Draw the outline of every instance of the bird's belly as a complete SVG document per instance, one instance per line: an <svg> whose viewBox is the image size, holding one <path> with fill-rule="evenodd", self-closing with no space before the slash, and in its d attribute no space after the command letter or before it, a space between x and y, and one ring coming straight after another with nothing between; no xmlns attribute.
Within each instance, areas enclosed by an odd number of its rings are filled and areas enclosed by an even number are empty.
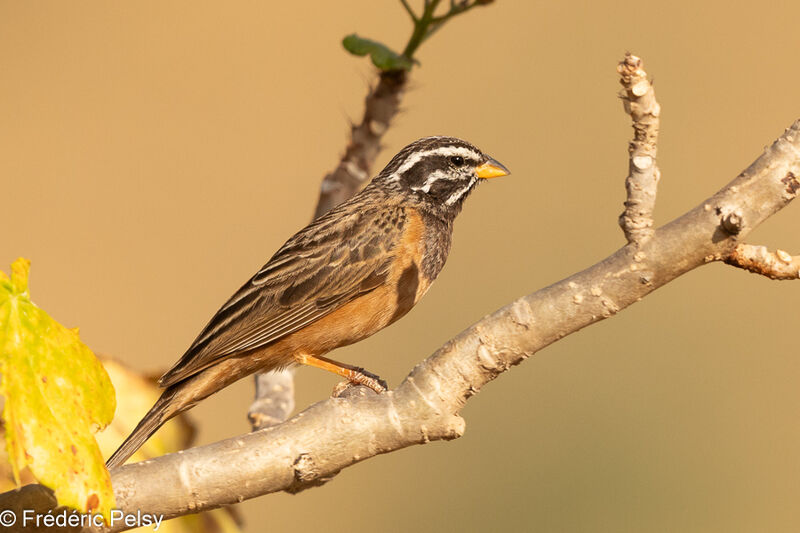
<svg viewBox="0 0 800 533"><path fill-rule="evenodd" d="M275 344L273 350L297 356L302 354L311 355L321 355L341 346L351 344L370 336L390 324L395 313L394 296L387 286L376 289L367 294L357 298L302 329L289 335Z"/></svg>
<svg viewBox="0 0 800 533"><path fill-rule="evenodd" d="M303 354L316 356L324 354L336 348L354 343L372 335L405 315L427 291L432 282L423 273L420 267L423 258L424 242L424 227L418 213L408 217L408 229L393 251L396 258L384 284L366 294L357 298L302 329L291 334L274 345L274 350L298 357Z"/></svg>

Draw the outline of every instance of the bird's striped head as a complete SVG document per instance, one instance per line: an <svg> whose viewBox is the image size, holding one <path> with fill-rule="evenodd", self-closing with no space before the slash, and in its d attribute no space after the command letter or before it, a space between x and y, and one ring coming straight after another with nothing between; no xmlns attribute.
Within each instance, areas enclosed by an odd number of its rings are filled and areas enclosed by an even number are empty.
<svg viewBox="0 0 800 533"><path fill-rule="evenodd" d="M414 142L402 149L375 179L376 184L406 193L422 203L433 206L440 210L458 212L464 200L480 180L508 175L509 171L501 164L468 142L452 137L427 137Z"/></svg>

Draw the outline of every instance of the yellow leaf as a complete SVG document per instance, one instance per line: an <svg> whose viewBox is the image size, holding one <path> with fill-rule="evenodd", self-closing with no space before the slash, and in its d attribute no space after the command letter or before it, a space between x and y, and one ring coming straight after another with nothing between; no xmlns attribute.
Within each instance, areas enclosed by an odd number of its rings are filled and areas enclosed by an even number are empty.
<svg viewBox="0 0 800 533"><path fill-rule="evenodd" d="M154 381L132 370L114 359L101 354L100 358L117 392L118 404L113 421L101 432L96 435L97 441L104 456L109 457L130 433L159 397L163 390L156 385ZM160 428L132 457L131 462L136 462L164 455L188 447L195 431L185 417L176 417Z"/></svg>
<svg viewBox="0 0 800 533"><path fill-rule="evenodd" d="M111 455L163 392L155 383L155 378L147 378L112 359L101 355L101 360L117 392L118 404L114 419L108 427L97 435L98 444L106 457ZM226 507L194 515L185 516L163 522L158 533L239 533L238 518L231 508ZM151 437L132 457L132 463L156 457L187 448L190 444L194 434L194 429L183 414L168 422ZM142 533L153 532L151 527L140 528Z"/></svg>
<svg viewBox="0 0 800 533"><path fill-rule="evenodd" d="M0 392L5 399L2 415L5 425L5 437L12 473L16 483L20 483L19 472L26 466L38 481L54 490L58 503L85 512L100 512L108 521L114 500L110 479L100 451L92 433L110 423L115 409L114 389L106 372L89 348L80 341L77 331L64 327L30 301L28 289L29 261L21 258L12 264L10 279L3 274L0 279Z"/></svg>

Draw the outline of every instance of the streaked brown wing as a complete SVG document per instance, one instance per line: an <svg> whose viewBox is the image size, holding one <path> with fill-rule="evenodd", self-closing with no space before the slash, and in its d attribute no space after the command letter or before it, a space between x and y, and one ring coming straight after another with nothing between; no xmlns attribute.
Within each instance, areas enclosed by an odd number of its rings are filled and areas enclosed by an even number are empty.
<svg viewBox="0 0 800 533"><path fill-rule="evenodd" d="M214 316L183 356L159 381L161 386L166 387L193 375L210 366L223 357L261 347L274 342L302 328L337 309L354 298L369 292L379 286L388 274L391 247L399 238L402 215L400 207L377 209L364 207L359 201L343 204L303 229L285 244L268 263L231 297Z"/></svg>

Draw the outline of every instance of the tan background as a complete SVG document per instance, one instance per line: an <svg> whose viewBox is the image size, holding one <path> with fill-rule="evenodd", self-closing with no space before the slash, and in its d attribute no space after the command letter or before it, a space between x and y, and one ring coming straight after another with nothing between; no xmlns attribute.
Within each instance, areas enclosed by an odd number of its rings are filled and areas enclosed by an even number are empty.
<svg viewBox="0 0 800 533"><path fill-rule="evenodd" d="M338 41L353 30L400 48L410 26L396 1L282 2L4 2L0 3L0 180L4 229L0 250L3 271L20 254L33 260L33 299L65 324L80 327L87 344L144 370L164 369L178 358L216 308L292 234L308 221L320 182L344 147L347 119L360 116L365 88L374 77L368 61L346 55ZM348 469L327 486L295 496L273 495L240 505L251 531L476 531L533 529L539 531L796 531L800 529L800 364L797 347L799 283L775 282L716 264L685 276L617 317L565 339L490 385L466 407L467 434L459 441L404 450ZM463 327L516 296L544 286L606 257L624 242L615 220L621 209L629 127L616 96L615 63L627 49L644 57L664 110L660 162L663 173L657 216L661 224L689 209L735 176L799 115L798 2L529 2L503 0L455 21L423 46L402 114L388 135L379 166L410 140L435 133L468 138L512 169L513 176L480 187L459 219L449 264L424 302L399 324L335 356L365 366L396 385L414 364ZM251 384L247 379L194 409L204 443L245 432ZM800 253L800 211L796 205L768 221L750 240ZM299 407L327 397L336 378L306 368L298 374Z"/></svg>

